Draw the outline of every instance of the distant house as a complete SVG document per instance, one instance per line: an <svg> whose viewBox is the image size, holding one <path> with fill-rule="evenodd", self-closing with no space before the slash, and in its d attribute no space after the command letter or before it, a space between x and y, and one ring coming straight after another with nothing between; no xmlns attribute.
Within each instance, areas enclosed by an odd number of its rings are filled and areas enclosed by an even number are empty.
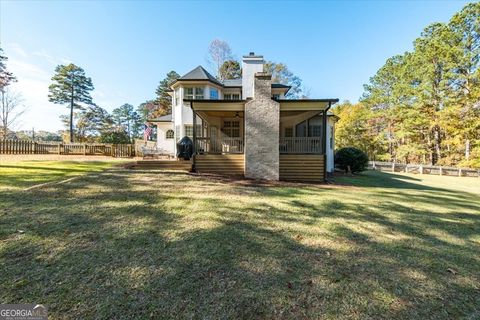
<svg viewBox="0 0 480 320"><path fill-rule="evenodd" d="M327 171L333 171L334 130L335 118L327 112L338 99L285 99L289 86L271 82L271 75L263 72L264 57L251 53L242 58L242 79L220 81L200 66L178 79L171 87L172 105L172 114L155 119L150 119L157 127L157 147L167 153L176 154L176 142L186 135L193 139L195 148L194 164L196 171L230 174L241 174L248 178L274 180L301 180L324 181Z"/></svg>

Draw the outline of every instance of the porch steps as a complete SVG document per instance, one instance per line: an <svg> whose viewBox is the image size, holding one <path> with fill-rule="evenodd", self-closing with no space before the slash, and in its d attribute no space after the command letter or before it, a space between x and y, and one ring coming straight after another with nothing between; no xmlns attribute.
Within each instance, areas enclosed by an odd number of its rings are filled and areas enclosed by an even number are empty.
<svg viewBox="0 0 480 320"><path fill-rule="evenodd" d="M174 170L185 171L187 172L191 171L192 165L192 161L176 160L139 160L135 163L128 167L132 169L153 170Z"/></svg>

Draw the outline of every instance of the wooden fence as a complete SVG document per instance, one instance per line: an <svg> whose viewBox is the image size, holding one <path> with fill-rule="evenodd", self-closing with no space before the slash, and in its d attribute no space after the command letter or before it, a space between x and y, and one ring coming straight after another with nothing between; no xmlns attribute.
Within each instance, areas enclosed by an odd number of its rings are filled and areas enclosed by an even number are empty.
<svg viewBox="0 0 480 320"><path fill-rule="evenodd" d="M443 175L447 176L470 177L480 177L480 169L468 168L462 168L442 166L437 166L417 164L406 164L390 162L369 161L369 169L381 171L394 172L402 172L420 174Z"/></svg>
<svg viewBox="0 0 480 320"><path fill-rule="evenodd" d="M70 155L99 155L117 157L131 157L135 156L135 149L134 145L128 144L94 144L72 143L37 142L24 140L0 140L0 154L47 154Z"/></svg>

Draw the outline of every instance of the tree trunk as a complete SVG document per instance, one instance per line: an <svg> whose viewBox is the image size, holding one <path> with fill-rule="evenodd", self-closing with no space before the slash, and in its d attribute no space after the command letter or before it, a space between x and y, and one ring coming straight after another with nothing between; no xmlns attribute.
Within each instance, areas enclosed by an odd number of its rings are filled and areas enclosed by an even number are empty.
<svg viewBox="0 0 480 320"><path fill-rule="evenodd" d="M440 160L441 156L441 151L440 146L441 140L440 133L440 129L438 125L436 125L433 129L434 139L433 144L434 142L434 156L432 160L432 164L434 165Z"/></svg>
<svg viewBox="0 0 480 320"><path fill-rule="evenodd" d="M3 89L1 90L2 100L2 139L5 140L7 139L7 135L8 123L6 110L4 94L4 90Z"/></svg>
<svg viewBox="0 0 480 320"><path fill-rule="evenodd" d="M470 152L470 139L467 138L465 142L465 159L468 160L469 160Z"/></svg>
<svg viewBox="0 0 480 320"><path fill-rule="evenodd" d="M73 143L74 141L73 122L73 117L74 99L74 89L73 82L72 80L71 89L71 94L70 113L70 142Z"/></svg>

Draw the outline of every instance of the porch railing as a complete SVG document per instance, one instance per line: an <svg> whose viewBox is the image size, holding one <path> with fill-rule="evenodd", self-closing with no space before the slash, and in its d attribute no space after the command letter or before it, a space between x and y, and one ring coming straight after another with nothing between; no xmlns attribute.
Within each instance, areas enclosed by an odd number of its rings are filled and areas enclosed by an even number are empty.
<svg viewBox="0 0 480 320"><path fill-rule="evenodd" d="M196 152L200 154L205 153L244 153L244 143L243 138L238 138L224 137L216 139L213 139L209 137L196 137Z"/></svg>
<svg viewBox="0 0 480 320"><path fill-rule="evenodd" d="M322 146L322 142L321 137L280 137L279 146L279 152L282 154L323 154Z"/></svg>

